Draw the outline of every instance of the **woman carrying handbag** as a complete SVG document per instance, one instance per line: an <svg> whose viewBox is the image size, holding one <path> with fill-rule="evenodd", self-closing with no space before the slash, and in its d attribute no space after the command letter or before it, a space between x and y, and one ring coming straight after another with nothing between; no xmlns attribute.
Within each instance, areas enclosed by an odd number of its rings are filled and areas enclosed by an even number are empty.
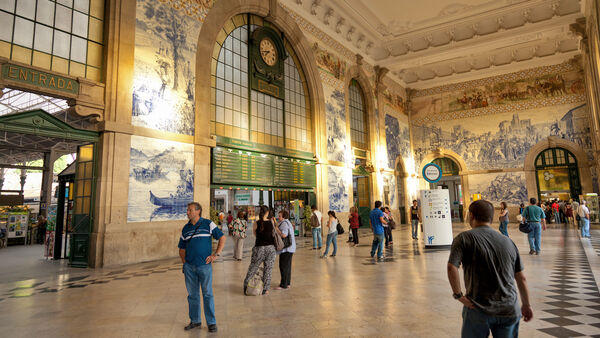
<svg viewBox="0 0 600 338"><path fill-rule="evenodd" d="M288 219L289 215L287 210L281 210L278 215L279 225L276 230L283 239L284 247L281 251L278 251L279 257L279 266L281 278L281 281L279 285L276 289L287 289L290 287L291 279L292 258L296 248L294 228Z"/></svg>

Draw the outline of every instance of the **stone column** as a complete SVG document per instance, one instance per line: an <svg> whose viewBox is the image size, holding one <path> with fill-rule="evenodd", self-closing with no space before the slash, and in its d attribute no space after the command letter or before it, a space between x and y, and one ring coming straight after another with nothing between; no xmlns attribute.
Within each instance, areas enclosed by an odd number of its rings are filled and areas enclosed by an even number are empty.
<svg viewBox="0 0 600 338"><path fill-rule="evenodd" d="M40 210L39 214L47 217L47 211L49 206L51 202L52 193L53 173L53 165L57 158L57 154L53 149L49 152L44 152L43 168L44 167L42 178L42 182L40 198ZM22 183L22 188L25 181L22 175L21 177Z"/></svg>

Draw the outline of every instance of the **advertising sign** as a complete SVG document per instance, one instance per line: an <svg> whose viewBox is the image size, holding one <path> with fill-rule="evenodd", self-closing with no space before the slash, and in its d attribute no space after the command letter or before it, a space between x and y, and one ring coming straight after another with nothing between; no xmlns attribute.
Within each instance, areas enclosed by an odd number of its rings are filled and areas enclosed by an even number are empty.
<svg viewBox="0 0 600 338"><path fill-rule="evenodd" d="M421 190L421 205L423 229L425 242L426 247L441 246L448 246L452 244L453 238L451 216L451 210L449 200L449 191L446 189L436 189L434 190Z"/></svg>
<svg viewBox="0 0 600 338"><path fill-rule="evenodd" d="M442 177L442 171L441 167L434 163L427 163L423 168L422 173L423 177L427 182L431 183L435 183L439 181Z"/></svg>

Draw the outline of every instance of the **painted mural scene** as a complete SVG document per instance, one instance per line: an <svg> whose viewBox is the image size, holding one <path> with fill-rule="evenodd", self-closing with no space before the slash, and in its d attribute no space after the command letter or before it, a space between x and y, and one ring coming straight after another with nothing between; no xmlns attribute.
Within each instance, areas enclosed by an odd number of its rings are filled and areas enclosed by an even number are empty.
<svg viewBox="0 0 600 338"><path fill-rule="evenodd" d="M0 191L0 332L2 337L172 337L210 334L228 337L488 337L600 337L600 1L573 0L497 1L238 0L0 0Z"/></svg>

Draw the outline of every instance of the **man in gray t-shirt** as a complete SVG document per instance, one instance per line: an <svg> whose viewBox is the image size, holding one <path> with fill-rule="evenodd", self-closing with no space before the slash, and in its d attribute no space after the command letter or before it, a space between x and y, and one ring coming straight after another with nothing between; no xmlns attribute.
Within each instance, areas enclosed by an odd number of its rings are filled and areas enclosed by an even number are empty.
<svg viewBox="0 0 600 338"><path fill-rule="evenodd" d="M490 330L494 337L518 337L518 328L521 313L525 321L529 321L534 315L529 301L527 285L518 249L511 239L501 234L490 227L494 213L493 204L480 199L469 206L469 223L473 229L459 234L453 241L448 264L448 276L453 292L453 297L464 304L463 313L462 337L488 337ZM462 263L466 290L465 296L461 291L460 280L458 269ZM522 301L522 306L519 312L517 292L515 285L515 280L518 287Z"/></svg>

